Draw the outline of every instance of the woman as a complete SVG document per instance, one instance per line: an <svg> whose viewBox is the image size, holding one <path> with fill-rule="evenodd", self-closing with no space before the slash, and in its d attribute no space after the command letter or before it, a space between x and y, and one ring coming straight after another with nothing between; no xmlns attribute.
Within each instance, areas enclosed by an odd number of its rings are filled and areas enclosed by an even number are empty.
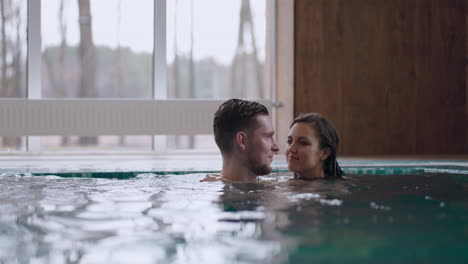
<svg viewBox="0 0 468 264"><path fill-rule="evenodd" d="M286 156L288 164L288 169L294 173L296 179L310 180L317 179L339 179L345 176L337 161L336 157L339 141L336 131L332 123L327 119L321 115L316 113L308 113L310 114L301 115L294 119L291 125L287 141Z"/></svg>

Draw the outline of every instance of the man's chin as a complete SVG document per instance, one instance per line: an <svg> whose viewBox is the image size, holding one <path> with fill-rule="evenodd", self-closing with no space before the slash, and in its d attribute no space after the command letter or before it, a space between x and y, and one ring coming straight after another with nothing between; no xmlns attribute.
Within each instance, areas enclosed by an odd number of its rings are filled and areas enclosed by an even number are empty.
<svg viewBox="0 0 468 264"><path fill-rule="evenodd" d="M272 171L272 170L271 166L267 165L266 166L260 167L255 169L254 172L255 174L259 176L264 175L270 174Z"/></svg>

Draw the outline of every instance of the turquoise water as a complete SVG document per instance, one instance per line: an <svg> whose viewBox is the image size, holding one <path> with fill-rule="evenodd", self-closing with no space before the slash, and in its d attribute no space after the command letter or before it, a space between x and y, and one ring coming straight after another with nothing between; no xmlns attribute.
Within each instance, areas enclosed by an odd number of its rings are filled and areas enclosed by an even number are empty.
<svg viewBox="0 0 468 264"><path fill-rule="evenodd" d="M207 173L184 174L167 172L158 174L129 172L83 172L73 175L64 172L61 177L42 172L43 176L26 173L0 173L0 263L416 263L468 263L468 175L435 173L403 167L401 171L393 170L394 175L384 175L368 168L347 168L348 172L363 172L367 174L352 174L349 181L303 181L291 180L291 175L284 172L262 177L256 183L200 182ZM411 176L404 172L415 172Z"/></svg>
<svg viewBox="0 0 468 264"><path fill-rule="evenodd" d="M219 173L219 170L210 169L196 170L191 169L185 170L172 170L156 171L152 170L144 171L133 171L125 170L121 171L113 169L105 171L99 171L94 168L88 168L75 171L60 170L56 171L40 170L36 169L28 170L17 170L19 175L52 176L83 178L102 178L125 179L133 178L141 174L172 175L181 175L198 173L201 174L215 174ZM357 167L359 166L349 167L343 167L343 171L348 175L404 175L429 173L450 174L464 174L468 175L468 167L462 166L395 166L389 167L377 166L373 167L367 166ZM272 173L287 173L288 169L281 169L275 168ZM0 173L7 173L6 169L0 170Z"/></svg>

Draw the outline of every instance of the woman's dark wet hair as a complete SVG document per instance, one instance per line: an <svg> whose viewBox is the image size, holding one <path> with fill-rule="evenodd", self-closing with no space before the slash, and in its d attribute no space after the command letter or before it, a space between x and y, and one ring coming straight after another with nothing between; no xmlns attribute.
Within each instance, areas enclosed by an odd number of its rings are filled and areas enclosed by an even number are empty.
<svg viewBox="0 0 468 264"><path fill-rule="evenodd" d="M344 177L344 173L337 161L336 157L339 145L339 139L334 126L330 120L321 115L317 113L310 113L306 114L302 114L295 118L292 123L290 127L291 127L297 123L305 123L310 124L315 131L320 144L320 149L330 148L330 154L324 162L324 171L326 179L336 179Z"/></svg>
<svg viewBox="0 0 468 264"><path fill-rule="evenodd" d="M214 115L213 126L215 141L222 153L228 153L232 152L234 139L236 133L243 130L255 129L257 126L257 115L269 115L268 109L262 104L256 102L239 99L230 99L221 104L219 108Z"/></svg>

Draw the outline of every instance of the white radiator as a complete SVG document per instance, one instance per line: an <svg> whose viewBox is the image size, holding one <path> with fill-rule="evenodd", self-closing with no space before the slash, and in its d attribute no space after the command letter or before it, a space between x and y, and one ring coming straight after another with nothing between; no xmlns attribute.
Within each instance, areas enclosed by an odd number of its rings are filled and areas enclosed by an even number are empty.
<svg viewBox="0 0 468 264"><path fill-rule="evenodd" d="M49 135L86 136L109 135L182 135L211 134L214 113L224 100L179 100L121 99L42 99L38 100L16 99L1 99L0 104L0 136L34 136ZM255 100L267 106L271 112L271 101Z"/></svg>

